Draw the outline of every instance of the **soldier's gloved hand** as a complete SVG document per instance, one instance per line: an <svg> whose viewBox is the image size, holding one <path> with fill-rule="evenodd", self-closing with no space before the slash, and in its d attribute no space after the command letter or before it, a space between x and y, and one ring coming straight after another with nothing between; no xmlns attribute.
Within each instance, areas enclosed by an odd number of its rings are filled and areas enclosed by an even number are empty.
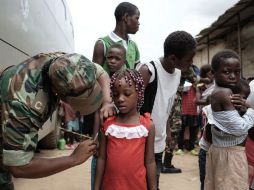
<svg viewBox="0 0 254 190"><path fill-rule="evenodd" d="M79 144L75 150L74 150L70 156L73 158L77 166L78 165L83 163L92 155L93 155L96 150L96 144L93 140L89 139L87 140L82 141L84 142L79 143Z"/></svg>

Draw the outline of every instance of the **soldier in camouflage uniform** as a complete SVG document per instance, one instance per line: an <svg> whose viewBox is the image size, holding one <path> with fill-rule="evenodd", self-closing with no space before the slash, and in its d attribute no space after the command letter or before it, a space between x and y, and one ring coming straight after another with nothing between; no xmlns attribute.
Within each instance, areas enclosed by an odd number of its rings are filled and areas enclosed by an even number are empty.
<svg viewBox="0 0 254 190"><path fill-rule="evenodd" d="M83 56L78 54L52 53L48 54L39 54L15 66L8 68L1 73L0 84L1 117L0 140L0 190L10 190L14 188L11 178L11 174L16 177L29 178L38 178L48 176L80 164L86 161L93 153L96 149L96 146L92 140L86 140L77 147L70 156L49 159L39 158L34 158L34 154L38 141L38 131L56 108L60 99L67 101L74 109L82 114L88 114L96 110L102 105L101 113L107 115L113 115L113 107L111 100L109 86L109 77L100 66L91 62Z"/></svg>
<svg viewBox="0 0 254 190"><path fill-rule="evenodd" d="M178 140L179 132L180 132L182 123L181 118L181 103L184 84L186 80L190 81L194 86L198 84L200 81L203 82L208 82L211 80L201 78L195 74L193 67L191 66L188 71L187 71L183 73L182 74L179 86L177 90L176 97L174 104L172 107L167 123L167 134L169 134L167 137L167 146L165 151L164 160L162 171L162 173L181 173L181 169L177 168L175 168L172 164L173 152L176 146Z"/></svg>

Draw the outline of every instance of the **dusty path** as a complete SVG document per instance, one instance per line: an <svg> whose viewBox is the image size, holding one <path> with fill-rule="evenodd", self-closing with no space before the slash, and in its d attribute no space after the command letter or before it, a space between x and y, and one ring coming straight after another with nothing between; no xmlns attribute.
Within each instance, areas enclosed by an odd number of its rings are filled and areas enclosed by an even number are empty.
<svg viewBox="0 0 254 190"><path fill-rule="evenodd" d="M38 179L14 179L15 185L16 190L90 190L90 164L91 158L86 163L49 177ZM193 156L187 153L183 156L175 156L174 165L181 167L184 173L178 174L162 174L160 181L160 190L182 190L186 189L191 190L198 190L199 188L198 158ZM71 154L69 150L60 151L58 150L53 150L49 151L43 151L37 156L44 157L51 157L65 155Z"/></svg>

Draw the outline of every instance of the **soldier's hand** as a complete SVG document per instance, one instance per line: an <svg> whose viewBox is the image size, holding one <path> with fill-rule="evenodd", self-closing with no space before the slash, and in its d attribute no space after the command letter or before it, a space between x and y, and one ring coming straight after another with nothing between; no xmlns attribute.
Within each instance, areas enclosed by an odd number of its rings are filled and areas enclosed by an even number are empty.
<svg viewBox="0 0 254 190"><path fill-rule="evenodd" d="M78 165L83 163L92 155L93 155L96 150L96 142L95 144L93 140L87 139L89 140L86 140L80 143L79 144L76 149L72 152L71 156L74 160L77 166Z"/></svg>
<svg viewBox="0 0 254 190"><path fill-rule="evenodd" d="M100 110L100 117L101 123L103 123L105 119L111 116L115 115L116 112L115 107L113 102L109 103L103 103L103 104Z"/></svg>

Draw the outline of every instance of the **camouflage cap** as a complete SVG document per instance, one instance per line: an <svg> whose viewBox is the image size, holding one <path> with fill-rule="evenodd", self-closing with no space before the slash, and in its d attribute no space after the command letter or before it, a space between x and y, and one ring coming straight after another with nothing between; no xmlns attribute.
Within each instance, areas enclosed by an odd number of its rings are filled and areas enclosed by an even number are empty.
<svg viewBox="0 0 254 190"><path fill-rule="evenodd" d="M67 54L59 57L55 60L53 62L50 66L49 71L49 76L56 91L63 97L65 97L65 101L66 101L72 106L75 111L79 111L81 115L86 115L91 113L97 110L100 106L102 102L102 92L101 88L96 79L96 67L92 62L82 55L74 53L75 54Z"/></svg>

